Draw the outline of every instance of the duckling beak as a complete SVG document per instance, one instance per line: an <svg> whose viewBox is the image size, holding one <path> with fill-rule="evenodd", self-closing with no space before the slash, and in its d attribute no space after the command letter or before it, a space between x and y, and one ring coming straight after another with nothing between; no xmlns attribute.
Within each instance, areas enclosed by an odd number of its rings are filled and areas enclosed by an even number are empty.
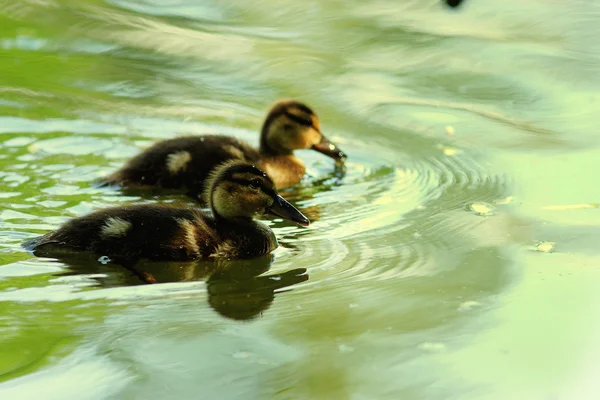
<svg viewBox="0 0 600 400"><path fill-rule="evenodd" d="M278 194L275 194L274 198L274 202L271 207L266 209L266 213L269 213L287 220L290 220L299 224L303 226L307 226L311 223L306 216L305 216L299 211L291 204Z"/></svg>
<svg viewBox="0 0 600 400"><path fill-rule="evenodd" d="M313 149L330 157L338 161L343 160L347 158L346 154L342 151L334 144L329 141L325 136L322 136L320 143L313 145L312 148Z"/></svg>

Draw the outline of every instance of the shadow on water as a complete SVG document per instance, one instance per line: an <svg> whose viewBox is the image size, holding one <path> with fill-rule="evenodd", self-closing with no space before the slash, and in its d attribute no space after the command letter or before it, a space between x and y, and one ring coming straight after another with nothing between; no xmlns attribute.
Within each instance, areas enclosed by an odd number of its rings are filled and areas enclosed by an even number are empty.
<svg viewBox="0 0 600 400"><path fill-rule="evenodd" d="M70 270L59 275L68 276L87 274L101 274L92 278L104 288L150 284L204 281L206 284L209 304L216 312L225 317L236 320L250 320L256 318L269 308L274 300L276 292L291 290L290 286L309 280L306 268L295 268L284 272L264 275L271 267L275 257L271 255L249 260L226 260L208 261L204 260L184 262L157 262L143 261L135 263L121 261L117 263L102 264L96 260L94 256L78 254L63 255L57 260L68 266ZM132 273L126 273L122 267Z"/></svg>

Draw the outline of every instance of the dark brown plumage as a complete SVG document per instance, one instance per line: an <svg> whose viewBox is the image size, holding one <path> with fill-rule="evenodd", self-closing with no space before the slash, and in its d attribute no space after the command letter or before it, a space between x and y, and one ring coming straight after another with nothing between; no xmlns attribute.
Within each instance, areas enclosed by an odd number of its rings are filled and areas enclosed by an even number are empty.
<svg viewBox="0 0 600 400"><path fill-rule="evenodd" d="M212 217L194 208L157 204L131 205L104 209L69 221L55 231L23 243L24 247L39 256L55 256L65 252L80 251L106 256L117 261L132 261L140 259L161 260L193 260L205 257L248 258L266 254L278 247L277 241L272 231L265 225L252 219L256 215L271 213L304 225L308 224L307 218L277 194L273 182L263 171L252 165L237 161L224 163L215 170L208 181L208 188L205 194L207 202L212 210Z"/></svg>
<svg viewBox="0 0 600 400"><path fill-rule="evenodd" d="M185 190L191 197L196 197L205 190L207 177L214 167L226 161L235 159L255 164L267 172L278 188L290 186L300 181L305 172L305 164L293 155L295 149L314 149L338 160L344 159L346 155L321 134L319 120L315 113L305 105L293 100L282 100L275 104L268 113L261 131L260 146L258 150L235 138L221 135L190 136L171 139L158 142L126 163L123 167L102 181L103 185L119 184L125 187L141 187L145 186Z"/></svg>
<svg viewBox="0 0 600 400"><path fill-rule="evenodd" d="M251 163L257 163L260 159L259 152L240 140L231 137L219 135L208 135L204 136L189 136L176 138L158 142L143 152L133 158L123 167L105 180L104 184L119 184L127 187L150 186L168 189L184 189L192 196L197 196L204 192L206 180L214 167L226 161L234 159ZM179 166L177 161L179 156Z"/></svg>

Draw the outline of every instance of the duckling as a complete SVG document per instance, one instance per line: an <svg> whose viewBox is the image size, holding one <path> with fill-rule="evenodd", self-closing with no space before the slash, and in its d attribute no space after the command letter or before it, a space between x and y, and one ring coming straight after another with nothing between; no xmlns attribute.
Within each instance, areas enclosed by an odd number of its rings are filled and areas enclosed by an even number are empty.
<svg viewBox="0 0 600 400"><path fill-rule="evenodd" d="M195 208L156 204L130 205L104 209L70 220L57 230L25 242L22 246L37 256L58 257L73 251L107 256L113 261L130 263L139 259L184 261L205 258L248 258L260 256L271 252L279 246L275 236L268 226L253 220L253 217L269 213L305 226L309 226L309 220L293 206L277 193L274 183L265 172L250 164L234 160L218 166L209 177L205 200L212 211L212 217Z"/></svg>
<svg viewBox="0 0 600 400"><path fill-rule="evenodd" d="M319 120L316 114L306 105L294 100L281 100L270 109L261 129L259 150L238 139L222 135L186 136L160 141L130 160L120 169L100 182L102 186L117 184L129 188L149 186L154 187L185 190L188 195L194 198L204 192L206 179L213 168L220 163L232 159L242 160L256 165L267 173L279 189L293 185L299 182L305 173L305 165L302 160L294 156L293 151L299 149L313 149L339 161L345 160L346 156L336 145L332 143L321 133Z"/></svg>

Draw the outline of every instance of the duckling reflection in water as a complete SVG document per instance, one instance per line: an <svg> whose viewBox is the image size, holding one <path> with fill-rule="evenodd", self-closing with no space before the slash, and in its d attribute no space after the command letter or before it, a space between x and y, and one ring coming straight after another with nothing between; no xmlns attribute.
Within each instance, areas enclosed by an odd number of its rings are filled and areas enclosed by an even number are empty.
<svg viewBox="0 0 600 400"><path fill-rule="evenodd" d="M274 300L275 292L279 293L290 290L285 288L295 284L307 281L309 277L306 268L296 268L282 273L260 276L255 275L245 278L238 275L242 268L231 266L232 267L211 276L207 282L208 300L212 308L220 314L231 319L246 320L254 318L269 308Z"/></svg>
<svg viewBox="0 0 600 400"><path fill-rule="evenodd" d="M206 280L209 305L217 312L227 318L238 320L251 320L269 308L275 299L275 292L279 293L289 290L284 288L309 280L306 268L298 268L275 274L261 275L269 270L275 257L271 254L262 257L248 260L219 260L211 264L199 262L187 263L164 263L157 265L146 263L142 266L137 266L137 275L152 279L146 283L161 283L165 282Z"/></svg>
<svg viewBox="0 0 600 400"><path fill-rule="evenodd" d="M255 164L268 173L278 189L291 186L299 182L305 173L306 167L302 160L294 156L293 151L301 149L313 149L335 159L340 162L346 158L345 154L321 133L319 120L316 114L306 105L294 100L281 100L272 107L263 123L258 150L235 138L221 135L188 136L175 138L158 142L126 163L122 168L100 182L103 186L117 184L126 188L153 187L183 190L194 199L204 192L206 180L213 168L225 161L235 159Z"/></svg>
<svg viewBox="0 0 600 400"><path fill-rule="evenodd" d="M224 317L237 320L248 320L256 318L269 308L275 299L275 292L288 291L290 286L307 281L309 277L305 268L298 268L279 273L264 275L270 268L274 260L273 254L246 260L233 260L223 259L180 262L141 262L134 265L122 264L126 269L118 270L112 265L103 265L97 262L96 258L88 254L74 253L59 257L59 261L67 265L70 270L61 276L88 274L96 275L93 279L104 287L116 287L145 284L176 282L206 281L208 301L211 308ZM127 270L134 273L122 273ZM203 291L198 296L204 296ZM98 277L99 272L102 276Z"/></svg>
<svg viewBox="0 0 600 400"><path fill-rule="evenodd" d="M122 262L131 262L139 259L160 260L194 260L202 258L251 258L270 253L278 246L277 240L268 226L253 220L255 216L269 213L305 226L309 224L308 219L276 192L273 182L263 171L252 165L237 161L231 161L219 166L211 175L205 197L214 215L210 216L195 208L155 204L119 206L102 210L71 220L54 232L26 241L23 246L38 256L54 257L62 253L73 251L88 252Z"/></svg>

